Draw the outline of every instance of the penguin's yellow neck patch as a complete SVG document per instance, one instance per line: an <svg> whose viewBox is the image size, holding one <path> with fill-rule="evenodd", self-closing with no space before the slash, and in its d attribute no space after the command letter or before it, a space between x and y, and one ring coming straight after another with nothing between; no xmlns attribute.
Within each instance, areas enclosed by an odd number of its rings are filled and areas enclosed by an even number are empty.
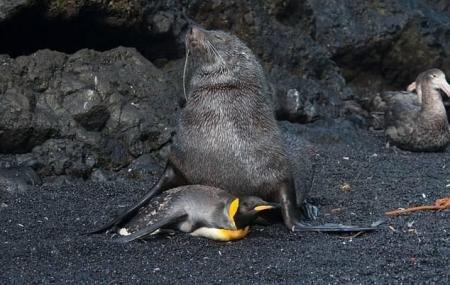
<svg viewBox="0 0 450 285"><path fill-rule="evenodd" d="M232 221L233 225L235 225L234 217L238 209L239 205L239 199L237 198L230 203L230 205L228 209L228 215L230 220Z"/></svg>

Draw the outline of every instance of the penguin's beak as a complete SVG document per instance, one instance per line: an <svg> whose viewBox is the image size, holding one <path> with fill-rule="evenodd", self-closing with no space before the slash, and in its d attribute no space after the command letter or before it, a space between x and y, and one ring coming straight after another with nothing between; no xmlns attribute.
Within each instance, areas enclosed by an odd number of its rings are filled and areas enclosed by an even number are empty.
<svg viewBox="0 0 450 285"><path fill-rule="evenodd" d="M273 203L267 203L267 204L255 206L253 210L257 211L258 212L268 210L275 209L280 207L279 204Z"/></svg>
<svg viewBox="0 0 450 285"><path fill-rule="evenodd" d="M440 88L441 88L442 91L449 97L450 97L450 86L446 80L444 79L442 79Z"/></svg>

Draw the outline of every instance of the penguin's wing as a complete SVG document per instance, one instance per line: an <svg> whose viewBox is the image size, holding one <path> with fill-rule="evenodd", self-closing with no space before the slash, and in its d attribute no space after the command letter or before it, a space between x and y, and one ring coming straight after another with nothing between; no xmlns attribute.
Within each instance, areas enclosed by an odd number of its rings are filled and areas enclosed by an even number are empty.
<svg viewBox="0 0 450 285"><path fill-rule="evenodd" d="M125 223L135 216L139 209L146 205L153 197L168 189L176 187L182 185L186 184L184 178L180 172L175 169L169 161L162 175L159 179L157 183L152 188L143 198L131 207L124 212L118 216L113 220L99 229L86 233L89 234L94 234L104 232L111 228L119 226Z"/></svg>
<svg viewBox="0 0 450 285"><path fill-rule="evenodd" d="M111 221L100 228L97 229L89 232L86 234L95 234L104 232L111 228L116 228L121 225L127 222L131 219L138 213L139 209L146 205L151 199L151 198L155 196L155 191L152 190L156 187L154 187L150 192L145 195L142 199L126 210Z"/></svg>
<svg viewBox="0 0 450 285"><path fill-rule="evenodd" d="M176 214L166 217L155 223L135 232L129 235L118 238L116 241L121 243L125 243L138 239L142 238L154 232L159 229L173 224L176 223L182 219L187 217L187 213L179 213L181 214Z"/></svg>

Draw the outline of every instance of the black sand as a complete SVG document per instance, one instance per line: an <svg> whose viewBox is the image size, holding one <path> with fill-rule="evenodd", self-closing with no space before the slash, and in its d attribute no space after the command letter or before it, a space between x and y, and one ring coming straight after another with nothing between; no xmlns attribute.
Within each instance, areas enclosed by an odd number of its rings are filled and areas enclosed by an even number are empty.
<svg viewBox="0 0 450 285"><path fill-rule="evenodd" d="M222 243L180 234L127 244L116 244L110 234L87 236L82 234L107 221L118 209L118 205L125 207L140 197L146 190L146 184L131 182L127 183L91 184L60 187L49 186L37 188L7 202L8 206L0 210L0 284L57 284L168 283L267 283L284 282L288 283L351 284L433 283L448 284L450 277L450 212L429 212L388 219L381 231L356 237L314 233L290 233L281 225L266 227L254 227L251 234L244 240L231 243ZM416 204L432 204L434 200L450 195L449 178L450 157L448 153L434 153L424 154L396 152L384 148L384 139L363 133L359 139L366 145L331 144L322 146L321 154L325 161L315 179L312 200L321 208L321 221L349 223L366 225L383 217L384 211ZM352 190L346 193L340 189L347 182Z"/></svg>

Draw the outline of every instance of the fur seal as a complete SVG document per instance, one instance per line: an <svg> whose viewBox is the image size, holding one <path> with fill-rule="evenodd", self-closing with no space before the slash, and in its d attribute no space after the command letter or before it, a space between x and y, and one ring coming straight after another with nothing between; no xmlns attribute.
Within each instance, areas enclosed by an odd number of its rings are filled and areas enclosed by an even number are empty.
<svg viewBox="0 0 450 285"><path fill-rule="evenodd" d="M127 242L146 237L147 236L156 233L161 229L175 229L184 232L189 233L194 236L199 236L221 241L229 241L243 238L249 233L249 226L256 217L260 211L268 210L277 206L272 205L257 197L246 196L241 198L238 198L223 190L213 187L198 185L190 185L174 188L166 191L154 198L145 206L139 209L135 216L121 228L118 233L123 236L117 240L120 242Z"/></svg>
<svg viewBox="0 0 450 285"><path fill-rule="evenodd" d="M389 98L387 109L385 113L385 131L388 141L394 145L402 149L421 152L442 151L446 148L450 141L450 134L447 116L440 92L441 91L450 97L450 86L447 82L444 73L438 69L430 69L418 75L416 81L410 84L407 89L408 93L416 90L417 95L401 93L396 96Z"/></svg>
<svg viewBox="0 0 450 285"><path fill-rule="evenodd" d="M279 204L283 221L287 228L294 231L336 231L340 232L371 231L377 227L360 227L332 224L312 226L301 223L301 213L299 207L304 208L306 204L297 202L297 195L300 201L305 201L305 192L296 193L294 180L290 170L288 159L283 146L281 133L274 116L273 108L270 101L269 88L263 69L250 49L234 35L221 31L209 31L196 27L191 27L186 36L186 48L191 54L192 74L186 103L180 115L168 162L164 172L157 184L134 206L96 232L104 231L111 227L124 224L135 215L138 210L149 202L152 197L168 189L183 185L195 184L212 186L223 189L236 196L256 196L266 201ZM305 208L304 213L312 212Z"/></svg>

